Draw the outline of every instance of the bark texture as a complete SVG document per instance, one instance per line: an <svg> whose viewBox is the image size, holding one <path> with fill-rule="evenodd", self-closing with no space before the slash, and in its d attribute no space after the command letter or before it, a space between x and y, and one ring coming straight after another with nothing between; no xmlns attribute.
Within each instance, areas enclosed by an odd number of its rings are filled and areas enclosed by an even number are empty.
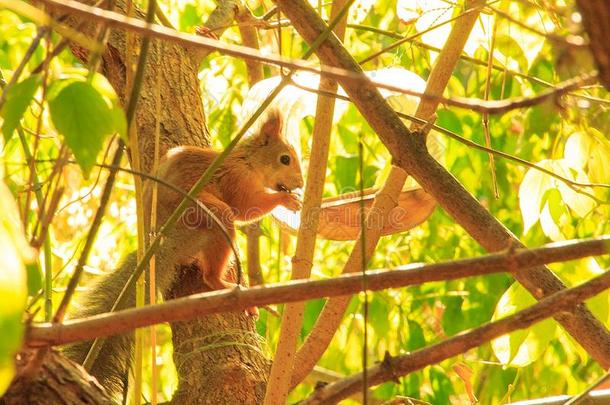
<svg viewBox="0 0 610 405"><path fill-rule="evenodd" d="M19 354L16 361L17 371L16 376L8 390L0 400L3 405L21 405L25 404L32 405L105 405L113 403L105 391L93 377L89 376L83 368L52 349L46 353L44 361L36 372L31 373L27 372L32 359L36 354L35 350L24 351Z"/></svg>
<svg viewBox="0 0 610 405"><path fill-rule="evenodd" d="M172 324L174 356L178 371L179 389L174 398L175 404L226 403L259 403L266 385L267 361L263 355L253 321L239 313L207 316L196 320ZM153 161L156 119L160 119L160 135L161 155L169 148L179 145L208 146L209 135L204 114L198 77L198 65L201 55L178 45L152 41L148 56L144 78L136 115L139 149L143 171L151 171ZM102 72L122 98L125 93L126 67L125 59L126 36L123 31L111 30L107 48L103 56ZM203 285L192 269L180 269L183 276L165 296L166 299L203 291ZM99 27L95 24L86 24L82 31L93 37ZM160 86L161 110L157 116L155 104L156 86ZM125 0L117 0L115 11L125 12ZM74 26L83 21L71 18L69 24ZM135 16L144 19L144 14L136 9ZM137 37L134 52L139 51L139 41ZM87 4L93 4L94 0L83 0Z"/></svg>

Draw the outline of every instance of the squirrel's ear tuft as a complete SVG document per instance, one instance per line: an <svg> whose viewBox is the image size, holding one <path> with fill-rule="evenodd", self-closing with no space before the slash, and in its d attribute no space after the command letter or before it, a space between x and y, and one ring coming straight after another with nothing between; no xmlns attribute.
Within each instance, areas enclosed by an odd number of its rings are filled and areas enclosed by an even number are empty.
<svg viewBox="0 0 610 405"><path fill-rule="evenodd" d="M267 114L261 126L260 132L262 136L266 139L275 138L283 138L282 130L283 128L283 117L281 112L276 108L272 108Z"/></svg>

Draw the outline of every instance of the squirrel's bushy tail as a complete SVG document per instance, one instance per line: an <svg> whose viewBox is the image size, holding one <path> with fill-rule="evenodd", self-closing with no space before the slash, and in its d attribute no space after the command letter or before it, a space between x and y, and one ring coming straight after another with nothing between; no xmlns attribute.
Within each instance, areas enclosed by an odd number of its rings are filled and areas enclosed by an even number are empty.
<svg viewBox="0 0 610 405"><path fill-rule="evenodd" d="M116 395L122 394L127 373L132 357L133 349L134 331L125 334L107 337L89 372L91 375L95 376L100 384L110 393ZM113 305L137 264L136 253L134 252L127 256L120 268L97 281L84 295L79 301L80 309L69 313L72 319L92 316L110 311ZM79 364L83 363L91 346L94 341L84 341L67 346L62 350L68 357ZM131 289L127 294L126 300L122 308L134 307L135 303L135 289Z"/></svg>

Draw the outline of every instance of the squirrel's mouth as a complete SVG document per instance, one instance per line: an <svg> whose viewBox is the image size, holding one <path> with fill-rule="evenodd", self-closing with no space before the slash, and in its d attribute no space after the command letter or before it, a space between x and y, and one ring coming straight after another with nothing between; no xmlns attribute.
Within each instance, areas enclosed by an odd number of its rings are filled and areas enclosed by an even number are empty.
<svg viewBox="0 0 610 405"><path fill-rule="evenodd" d="M284 192L290 192L290 190L285 185L281 183L277 183L276 187L277 191Z"/></svg>

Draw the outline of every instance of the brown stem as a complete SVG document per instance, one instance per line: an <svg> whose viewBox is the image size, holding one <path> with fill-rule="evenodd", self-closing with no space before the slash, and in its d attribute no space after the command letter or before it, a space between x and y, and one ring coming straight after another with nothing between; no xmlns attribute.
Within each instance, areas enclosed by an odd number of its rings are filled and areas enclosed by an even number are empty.
<svg viewBox="0 0 610 405"><path fill-rule="evenodd" d="M328 346L343 317L349 303L349 299L345 297L338 297L327 302L312 331L297 354L297 363L301 366L295 371L292 381L293 387L303 380L313 368ZM438 96L442 94L449 80L472 28L478 17L478 13L471 12L462 16L459 24L455 24L430 74L424 93L433 96ZM371 211L376 214L368 220L363 228L366 230L365 257L370 258L381 235L382 223L376 223L374 218L386 218L396 205L401 191L407 178L406 172L396 166L392 166L387 180L375 199ZM345 273L354 272L358 270L362 261L362 242L359 236L343 271ZM435 113L438 102L431 98L425 98L418 105L415 116L422 119L427 120ZM469 2L466 7L470 7L473 3Z"/></svg>

